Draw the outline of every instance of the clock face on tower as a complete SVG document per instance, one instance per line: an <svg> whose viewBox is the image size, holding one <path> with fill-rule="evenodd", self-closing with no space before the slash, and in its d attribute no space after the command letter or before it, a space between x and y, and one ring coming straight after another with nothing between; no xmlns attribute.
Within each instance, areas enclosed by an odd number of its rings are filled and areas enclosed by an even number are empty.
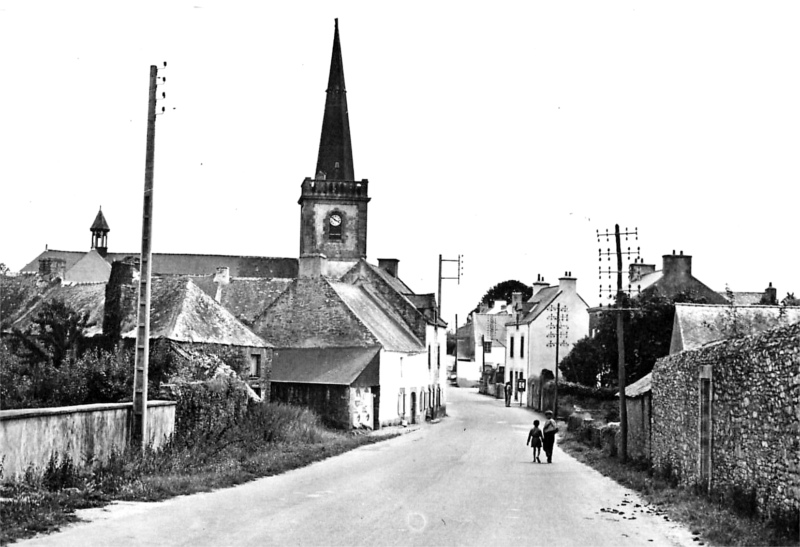
<svg viewBox="0 0 800 547"><path fill-rule="evenodd" d="M340 226L342 221L341 215L335 213L330 216L329 221L330 225L336 227Z"/></svg>

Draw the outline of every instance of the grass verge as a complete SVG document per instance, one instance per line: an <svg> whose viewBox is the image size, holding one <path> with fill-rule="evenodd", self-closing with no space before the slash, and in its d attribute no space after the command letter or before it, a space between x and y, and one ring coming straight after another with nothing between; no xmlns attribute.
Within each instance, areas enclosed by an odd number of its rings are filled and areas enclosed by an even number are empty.
<svg viewBox="0 0 800 547"><path fill-rule="evenodd" d="M237 485L257 478L279 474L370 444L395 437L397 433L373 434L336 431L324 427L317 416L307 410L281 405L261 405L234 426L200 432L195 429L190 436L177 437L162 450L130 451L114 454L105 462L79 469L68 457L53 455L45 469L29 468L23 478L0 485L0 546L41 533L52 532L76 520L75 510L102 506L114 500L153 501Z"/></svg>
<svg viewBox="0 0 800 547"><path fill-rule="evenodd" d="M636 491L661 514L688 527L697 538L697 545L766 546L798 545L798 539L795 533L777 529L754 515L736 511L686 489L677 487L666 480L653 474L644 464L633 462L622 464L617 458L608 456L602 449L588 446L580 442L576 435L564 429L559 436L559 447L572 456L622 485Z"/></svg>

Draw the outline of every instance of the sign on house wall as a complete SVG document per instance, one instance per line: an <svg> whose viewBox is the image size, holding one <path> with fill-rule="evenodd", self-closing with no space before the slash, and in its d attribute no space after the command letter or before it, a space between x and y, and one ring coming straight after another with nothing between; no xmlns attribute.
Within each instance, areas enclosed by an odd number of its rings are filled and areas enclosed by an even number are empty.
<svg viewBox="0 0 800 547"><path fill-rule="evenodd" d="M357 387L359 388L351 388L351 419L353 428L373 428L373 411L374 397L369 387L365 388Z"/></svg>

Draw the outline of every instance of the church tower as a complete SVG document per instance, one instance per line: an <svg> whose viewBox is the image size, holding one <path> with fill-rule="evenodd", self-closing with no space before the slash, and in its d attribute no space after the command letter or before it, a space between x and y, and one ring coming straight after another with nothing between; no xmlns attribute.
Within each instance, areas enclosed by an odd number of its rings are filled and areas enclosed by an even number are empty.
<svg viewBox="0 0 800 547"><path fill-rule="evenodd" d="M303 180L299 203L301 208L300 257L323 254L329 262L354 262L361 258L366 258L367 226L368 183L366 179L355 181L343 66L337 19L336 18L333 47L319 150L315 177Z"/></svg>
<svg viewBox="0 0 800 547"><path fill-rule="evenodd" d="M110 229L102 212L102 208L101 207L93 223L90 228L92 235L91 249L96 249L98 253L105 258L107 254L107 235Z"/></svg>

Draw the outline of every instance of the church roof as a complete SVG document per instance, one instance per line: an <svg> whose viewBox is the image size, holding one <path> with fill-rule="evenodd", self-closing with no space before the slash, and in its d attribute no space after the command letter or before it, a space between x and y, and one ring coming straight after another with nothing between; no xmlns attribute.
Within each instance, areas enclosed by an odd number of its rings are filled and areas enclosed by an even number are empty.
<svg viewBox="0 0 800 547"><path fill-rule="evenodd" d="M317 165L314 178L330 180L355 180L344 74L342 57L338 26L338 19L336 19L332 54L326 100Z"/></svg>
<svg viewBox="0 0 800 547"><path fill-rule="evenodd" d="M102 212L101 208L98 212L96 217L90 229L92 232L96 231L109 232L110 229Z"/></svg>
<svg viewBox="0 0 800 547"><path fill-rule="evenodd" d="M228 266L231 276L240 277L293 278L298 275L298 260L294 258L282 258L250 256L152 253L152 274L191 275L207 275L216 273L217 267ZM80 260L86 256L87 252L83 251L48 250L44 251L22 269L20 273L37 273L39 269L39 261L46 258L56 258L65 260L65 267L67 272ZM116 252L106 254L105 260L109 263L132 257L140 257L140 252L124 253Z"/></svg>

